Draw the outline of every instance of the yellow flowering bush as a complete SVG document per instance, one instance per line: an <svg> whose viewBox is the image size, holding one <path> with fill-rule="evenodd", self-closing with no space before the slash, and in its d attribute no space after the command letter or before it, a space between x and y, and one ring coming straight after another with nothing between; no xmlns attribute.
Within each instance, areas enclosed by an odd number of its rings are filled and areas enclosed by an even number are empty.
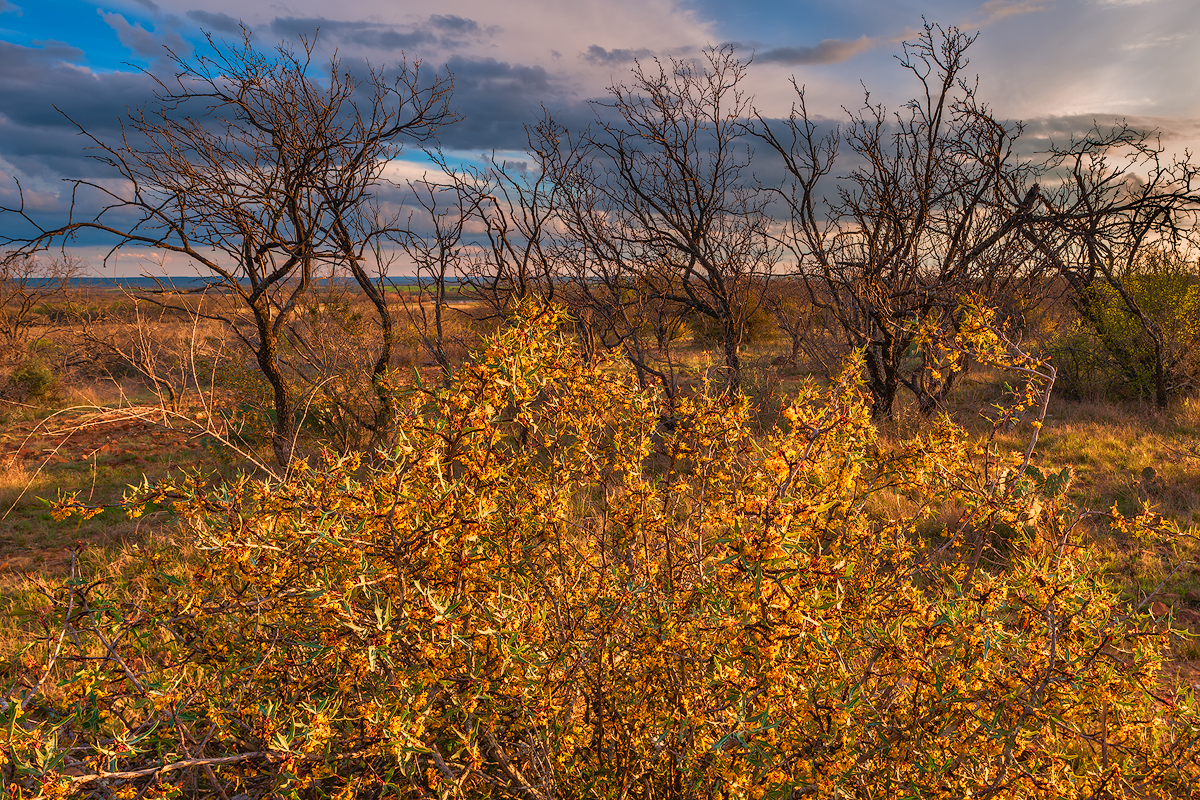
<svg viewBox="0 0 1200 800"><path fill-rule="evenodd" d="M54 687L11 695L1 716L5 787L17 796L676 798L901 798L1190 797L1200 784L1200 726L1193 697L1176 694L1159 679L1163 636L1124 606L1090 559L1081 515L1063 499L1068 475L1042 476L1024 461L972 441L946 419L897 451L881 447L853 368L830 386L801 391L769 434L757 432L746 399L698 392L662 416L662 403L612 362L586 363L558 329L558 311L530 309L442 386L416 387L402 401L399 444L391 452L302 463L282 482L176 483L141 490L128 503L172 502L203 553L187 574L163 570L144 595L120 600L83 576L62 587L44 648L55 660L37 667ZM917 511L894 520L878 512L880 496L905 495ZM1019 362L979 325L972 334L993 360ZM958 516L929 535L930 523L950 507Z"/></svg>

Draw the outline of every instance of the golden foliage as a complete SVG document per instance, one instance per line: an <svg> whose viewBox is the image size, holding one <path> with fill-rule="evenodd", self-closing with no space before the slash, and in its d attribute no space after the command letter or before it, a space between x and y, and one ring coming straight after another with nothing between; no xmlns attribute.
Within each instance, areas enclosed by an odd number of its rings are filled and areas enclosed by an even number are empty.
<svg viewBox="0 0 1200 800"><path fill-rule="evenodd" d="M1188 797L1200 782L1200 726L1194 701L1158 684L1164 638L1125 608L1090 560L1078 512L1063 499L1069 473L1042 477L1020 456L1000 455L943 419L899 453L882 452L853 368L828 387L803 390L768 436L756 434L745 398L699 395L679 401L666 419L657 400L612 363L587 364L556 330L558 311L527 309L522 323L496 337L444 387L423 387L407 395L393 451L298 465L283 482L181 483L142 490L128 504L172 500L203 548L204 557L187 576L163 571L143 598L119 602L81 577L62 588L47 652L59 641L55 689L11 699L3 715L3 775L19 797L115 793L276 796L881 798ZM967 328L980 354L1036 373L981 324ZM867 511L882 492L903 493L920 509L913 519L881 519ZM976 569L978 544L1001 538L1008 568ZM921 528L949 505L963 510L956 526L929 542ZM1133 531L1151 521L1119 519Z"/></svg>

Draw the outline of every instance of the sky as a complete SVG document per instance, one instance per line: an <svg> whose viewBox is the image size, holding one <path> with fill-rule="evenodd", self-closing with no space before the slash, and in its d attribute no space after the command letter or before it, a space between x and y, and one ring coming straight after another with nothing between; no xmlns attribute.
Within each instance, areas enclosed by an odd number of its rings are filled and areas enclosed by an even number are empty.
<svg viewBox="0 0 1200 800"><path fill-rule="evenodd" d="M122 116L150 100L153 87L148 75L169 69L168 49L186 58L209 34L221 40L236 37L243 24L262 47L316 35L318 55L383 66L405 60L454 74L454 104L462 120L442 133L442 147L464 161L492 151L517 154L542 105L570 124L584 124L594 115L588 101L602 98L613 82L628 82L636 60L695 57L706 46L730 44L750 63L748 83L758 109L768 117L785 115L794 97L790 79L805 86L810 112L835 120L861 104L864 89L892 108L911 96L915 84L894 59L903 41L914 38L924 19L980 35L970 50L970 73L979 75L979 93L999 118L1024 121L1031 145L1119 119L1159 132L1167 149L1200 148L1200 4L1195 0L743 0L442 0L435 4L410 0L106 0L0 0L0 204L13 204L19 179L27 206L48 223L64 220L73 178L104 179L112 174L90 157L75 122L106 141L119 136ZM146 269L154 257L141 253L118 258L98 272L124 275ZM388 174L419 177L428 162L415 147Z"/></svg>

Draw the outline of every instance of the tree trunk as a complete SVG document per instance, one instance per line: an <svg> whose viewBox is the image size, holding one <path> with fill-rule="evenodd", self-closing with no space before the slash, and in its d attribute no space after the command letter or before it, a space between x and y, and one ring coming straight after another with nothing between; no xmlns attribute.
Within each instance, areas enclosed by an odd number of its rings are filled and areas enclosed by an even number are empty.
<svg viewBox="0 0 1200 800"><path fill-rule="evenodd" d="M1164 348L1159 337L1154 339L1155 373L1155 396L1156 407L1160 409L1167 409L1169 398L1166 371L1164 360Z"/></svg>
<svg viewBox="0 0 1200 800"><path fill-rule="evenodd" d="M741 367L739 351L744 327L732 314L728 314L722 321L723 333L724 357L727 372L726 391L732 394L740 390L740 371Z"/></svg>
<svg viewBox="0 0 1200 800"><path fill-rule="evenodd" d="M868 376L868 388L872 397L872 406L871 415L874 420L892 420L894 416L894 404L899 385L895 369L891 366L892 362L891 344L876 343L865 348L865 357Z"/></svg>
<svg viewBox="0 0 1200 800"><path fill-rule="evenodd" d="M381 351L373 366L372 377L372 386L379 405L375 414L374 429L376 444L382 443L395 422L395 405L391 388L387 384L387 378L394 349L394 323L386 295L364 270L358 260L351 260L351 271L361 289L375 307L381 326Z"/></svg>
<svg viewBox="0 0 1200 800"><path fill-rule="evenodd" d="M278 337L271 323L270 309L261 298L251 308L255 319L259 340L255 354L260 370L272 388L275 417L272 435L272 448L278 465L286 470L292 460L296 434L295 409L287 383L278 363Z"/></svg>
<svg viewBox="0 0 1200 800"><path fill-rule="evenodd" d="M296 435L295 410L286 383L277 363L275 342L271 340L260 347L257 360L261 370L271 385L273 391L275 418L272 436L272 448L279 466L286 469L292 459Z"/></svg>

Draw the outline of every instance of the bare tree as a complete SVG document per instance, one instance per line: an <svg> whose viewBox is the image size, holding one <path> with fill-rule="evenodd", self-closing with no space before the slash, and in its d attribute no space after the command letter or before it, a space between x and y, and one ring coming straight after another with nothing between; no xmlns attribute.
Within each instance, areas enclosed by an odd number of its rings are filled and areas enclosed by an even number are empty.
<svg viewBox="0 0 1200 800"><path fill-rule="evenodd" d="M1016 283L1037 278L1027 256L1031 248L1015 234L1028 218L1039 192L1032 167L1015 156L1013 145L1022 128L997 121L977 97L976 85L962 78L973 36L927 23L916 41L904 44L900 63L919 81L918 95L894 115L866 97L863 108L851 114L846 128L822 135L806 107L801 87L789 118L781 124L758 117L757 135L779 156L792 181L775 193L791 217L781 240L809 286L812 303L830 314L851 347L862 349L875 416L891 417L900 387L911 389L924 413L933 411L952 387L956 372L940 369L931 331L952 329L958 324L960 297L969 291L997 298ZM833 177L834 163L847 148L853 164L845 178ZM834 181L832 198L821 194Z"/></svg>
<svg viewBox="0 0 1200 800"><path fill-rule="evenodd" d="M603 160L588 129L572 133L547 115L530 129L529 164L523 172L543 176L553 189L551 212L542 226L539 251L544 257L543 281L554 288L556 296L571 312L585 357L592 358L602 350L619 350L628 358L642 384L659 383L670 407L679 391L678 366L670 347L682 331L686 318L678 304L641 282L644 267L632 257L639 250L625 247L613 217L607 213L598 167Z"/></svg>
<svg viewBox="0 0 1200 800"><path fill-rule="evenodd" d="M392 75L370 69L364 77L353 77L336 58L328 64L328 77L318 77L309 40L298 53L283 44L270 54L258 52L245 29L241 41L230 44L208 40L209 50L189 60L175 55L177 73L171 83L160 81L157 102L130 115L121 141L108 143L80 128L102 160L122 182L75 181L75 189L97 192L106 204L94 217L78 220L74 205L68 223L51 229L37 226L22 205L4 212L19 215L37 228L22 244L27 251L69 240L89 229L116 237L112 250L143 245L184 256L240 301L241 314L221 316L249 350L273 394L273 451L280 466L290 462L297 431L298 402L283 365L288 321L319 277L346 266L365 290L373 283L364 265L366 251L376 238L363 209L380 180L383 167L405 138L423 138L451 119L448 76L427 80L419 64L402 63ZM387 329L386 308L368 291ZM375 372L387 369L387 344Z"/></svg>
<svg viewBox="0 0 1200 800"><path fill-rule="evenodd" d="M448 219L434 226L435 239L450 234L454 238L459 281L463 288L496 314L505 315L513 304L535 297L547 302L554 301L556 291L555 264L551 249L561 189L545 168L549 153L539 125L530 129L527 143L528 161L511 162L490 157L482 168L450 165L441 153L435 154L435 159L449 179L446 187L458 194L454 205L463 212L472 233L464 238L464 231L448 226ZM439 246L426 244L426 249L439 250Z"/></svg>
<svg viewBox="0 0 1200 800"><path fill-rule="evenodd" d="M610 88L610 100L597 105L601 114L584 150L571 159L560 159L555 182L577 195L563 203L563 222L578 246L579 286L604 285L609 309L618 312L634 292L640 305L650 302L660 314L673 305L681 315L694 314L712 320L720 332L728 388L737 389L740 379L740 349L748 316L755 311L778 251L768 234L765 196L750 184L748 169L751 155L743 122L751 103L741 86L747 66L736 58L731 46L706 50L701 58L635 66L632 85L616 84Z"/></svg>
<svg viewBox="0 0 1200 800"><path fill-rule="evenodd" d="M0 366L9 365L26 357L33 342L35 328L50 329L39 309L54 300L65 300L71 279L80 272L78 263L70 258L46 260L27 253L13 252L0 258Z"/></svg>
<svg viewBox="0 0 1200 800"><path fill-rule="evenodd" d="M449 292L466 274L467 251L471 244L463 237L470 220L472 198L457 185L443 185L423 181L410 183L409 188L421 211L410 215L405 230L396 238L414 266L416 287L416 298L404 298L403 305L409 320L420 336L422 345L445 375L449 376L454 369L448 351L449 337L447 314Z"/></svg>
<svg viewBox="0 0 1200 800"><path fill-rule="evenodd" d="M811 300L807 283L795 275L782 275L775 278L764 298L764 304L779 329L788 337L790 348L789 354L785 358L793 365L797 365L803 351L807 348L811 355L816 349L815 340L824 338L821 334L825 326L821 310ZM818 356L816 360L824 366L826 360Z"/></svg>

